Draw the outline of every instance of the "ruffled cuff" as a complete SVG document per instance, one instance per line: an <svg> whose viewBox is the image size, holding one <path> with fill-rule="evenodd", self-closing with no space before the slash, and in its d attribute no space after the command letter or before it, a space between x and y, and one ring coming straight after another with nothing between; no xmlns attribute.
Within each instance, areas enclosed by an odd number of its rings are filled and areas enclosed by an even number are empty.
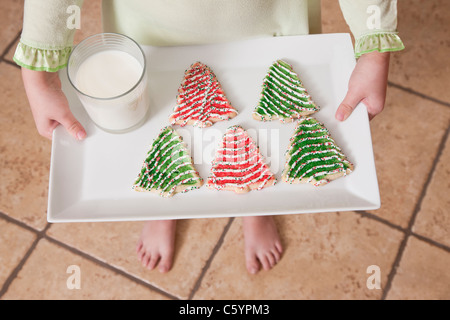
<svg viewBox="0 0 450 320"><path fill-rule="evenodd" d="M20 41L17 47L13 58L16 63L20 66L29 69L37 71L55 72L67 66L68 59L72 49L72 47L68 47L63 49L56 50L50 49L39 49L26 45L21 42Z"/></svg>
<svg viewBox="0 0 450 320"><path fill-rule="evenodd" d="M363 35L357 38L355 42L355 57L358 58L363 54L375 51L382 52L386 52L399 51L405 49L404 45L402 41L396 32L379 32L375 33Z"/></svg>

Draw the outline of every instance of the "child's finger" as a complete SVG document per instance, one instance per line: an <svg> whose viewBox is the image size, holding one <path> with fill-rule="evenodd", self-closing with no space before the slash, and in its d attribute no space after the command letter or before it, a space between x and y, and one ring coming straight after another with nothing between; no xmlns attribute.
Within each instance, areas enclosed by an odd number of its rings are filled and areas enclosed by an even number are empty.
<svg viewBox="0 0 450 320"><path fill-rule="evenodd" d="M342 121L346 120L351 114L356 107L358 103L363 99L357 95L348 90L347 94L342 102L339 106L336 112L335 117L337 120Z"/></svg>
<svg viewBox="0 0 450 320"><path fill-rule="evenodd" d="M51 119L49 119L45 117L35 117L35 123L38 133L42 136L50 140L52 139L52 133L54 129L59 123Z"/></svg>
<svg viewBox="0 0 450 320"><path fill-rule="evenodd" d="M70 111L69 111L59 121L64 127L72 136L78 140L83 140L86 136L86 131L73 115Z"/></svg>
<svg viewBox="0 0 450 320"><path fill-rule="evenodd" d="M52 140L53 132L53 130L60 124L56 121L52 120L50 120L48 127L48 137L51 141Z"/></svg>

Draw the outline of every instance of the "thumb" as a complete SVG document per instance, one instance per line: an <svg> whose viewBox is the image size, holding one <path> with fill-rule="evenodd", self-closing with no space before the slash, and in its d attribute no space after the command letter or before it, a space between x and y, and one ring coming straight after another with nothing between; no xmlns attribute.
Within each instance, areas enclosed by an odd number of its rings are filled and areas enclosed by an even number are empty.
<svg viewBox="0 0 450 320"><path fill-rule="evenodd" d="M82 125L80 124L70 111L68 111L62 118L59 122L63 125L63 126L72 136L78 140L83 140L86 136L86 132Z"/></svg>
<svg viewBox="0 0 450 320"><path fill-rule="evenodd" d="M349 90L342 102L339 106L336 112L335 117L337 120L342 121L346 120L351 114L356 107L358 103L363 99Z"/></svg>

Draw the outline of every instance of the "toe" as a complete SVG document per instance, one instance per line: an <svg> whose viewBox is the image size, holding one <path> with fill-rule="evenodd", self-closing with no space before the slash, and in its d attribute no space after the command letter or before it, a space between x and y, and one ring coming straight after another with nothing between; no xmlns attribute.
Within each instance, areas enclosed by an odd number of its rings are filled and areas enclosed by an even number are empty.
<svg viewBox="0 0 450 320"><path fill-rule="evenodd" d="M137 242L136 247L136 253L138 253L138 256L143 246L143 243L141 239Z"/></svg>
<svg viewBox="0 0 450 320"><path fill-rule="evenodd" d="M250 274L255 274L259 271L260 267L260 265L256 256L256 254L250 253L246 255L246 265L247 269Z"/></svg>
<svg viewBox="0 0 450 320"><path fill-rule="evenodd" d="M160 255L157 253L153 253L155 254L152 254L151 258L147 266L147 267L149 270L153 270L157 264L160 258Z"/></svg>
<svg viewBox="0 0 450 320"><path fill-rule="evenodd" d="M271 265L269 260L266 254L261 254L258 258L264 270L269 270L271 269Z"/></svg>
<svg viewBox="0 0 450 320"><path fill-rule="evenodd" d="M142 262L143 258L144 257L146 252L144 252L146 251L142 249L142 246L139 250L138 252L137 250L137 256L138 260Z"/></svg>
<svg viewBox="0 0 450 320"><path fill-rule="evenodd" d="M283 251L283 249L280 241L276 241L275 243L275 247L278 252L280 254L280 258Z"/></svg>
<svg viewBox="0 0 450 320"><path fill-rule="evenodd" d="M275 263L278 263L280 261L281 257L281 252L275 248L276 249L271 250L271 254L272 254L275 260Z"/></svg>
<svg viewBox="0 0 450 320"><path fill-rule="evenodd" d="M159 271L162 273L168 272L171 268L172 267L173 255L173 250L169 249L171 248L166 248L161 255L161 259L159 263Z"/></svg>
<svg viewBox="0 0 450 320"><path fill-rule="evenodd" d="M273 256L272 252L267 252L266 254L266 258L269 264L270 268L273 268L276 264L276 259L274 255Z"/></svg>
<svg viewBox="0 0 450 320"><path fill-rule="evenodd" d="M172 260L169 258L161 259L161 260L159 264L159 270L161 273L165 273L169 271L171 268L172 264Z"/></svg>
<svg viewBox="0 0 450 320"><path fill-rule="evenodd" d="M151 256L149 252L145 252L142 257L141 260L142 265L146 268L151 258Z"/></svg>

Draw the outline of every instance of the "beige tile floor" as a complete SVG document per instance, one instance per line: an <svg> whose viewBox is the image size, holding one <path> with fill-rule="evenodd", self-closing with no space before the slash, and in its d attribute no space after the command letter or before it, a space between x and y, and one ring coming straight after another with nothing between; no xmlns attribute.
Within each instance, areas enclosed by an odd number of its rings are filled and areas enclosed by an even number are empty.
<svg viewBox="0 0 450 320"><path fill-rule="evenodd" d="M245 271L241 218L186 220L180 221L177 233L175 265L172 271L165 275L144 270L137 261L134 248L142 222L106 223L49 224L46 220L49 163L51 143L37 134L21 82L20 70L11 60L21 30L23 1L2 0L3 9L0 15L0 299L413 299L450 299L450 218L449 214L450 142L448 138L450 121L450 62L450 44L448 38L450 14L450 1L399 0L399 31L407 49L392 55L386 110L371 122L371 128L382 203L381 209L370 212L343 212L280 216L276 217L285 250L284 259L272 270L251 276ZM87 0L83 9L82 28L76 37L76 42L100 30L100 1ZM323 0L323 32L349 32L335 0ZM366 285L369 265L378 265L381 272L381 289L368 289ZM69 291L67 267L77 265L82 273L81 289Z"/></svg>

